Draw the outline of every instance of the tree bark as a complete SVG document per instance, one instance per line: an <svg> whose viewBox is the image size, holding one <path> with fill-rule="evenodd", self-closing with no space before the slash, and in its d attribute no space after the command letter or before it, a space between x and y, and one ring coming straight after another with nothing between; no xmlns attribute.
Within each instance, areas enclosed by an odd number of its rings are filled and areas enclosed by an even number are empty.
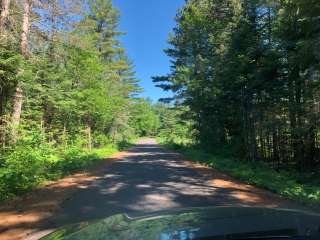
<svg viewBox="0 0 320 240"><path fill-rule="evenodd" d="M14 99L14 103L12 117L12 137L13 143L15 143L17 138L17 127L19 126L20 122L21 113L22 109L23 97L23 92L21 88L20 83L18 83L18 84L15 91Z"/></svg>
<svg viewBox="0 0 320 240"><path fill-rule="evenodd" d="M8 20L9 15L10 1L12 0L2 0L1 7L0 25L0 32L1 36L3 34L5 30L5 26Z"/></svg>
<svg viewBox="0 0 320 240"><path fill-rule="evenodd" d="M12 118L12 127L13 131L12 134L12 138L13 142L15 142L17 138L17 127L19 126L20 122L23 100L23 94L22 83L18 81L15 91ZM30 15L32 0L25 0L24 3L24 10L22 26L21 41L21 52L25 59L29 58L28 49L28 37L29 29Z"/></svg>
<svg viewBox="0 0 320 240"><path fill-rule="evenodd" d="M92 138L91 127L88 123L86 127L87 141L87 148L90 152L92 149Z"/></svg>
<svg viewBox="0 0 320 240"><path fill-rule="evenodd" d="M22 27L21 42L21 52L24 57L27 58L29 53L28 52L28 37L29 29L30 15L32 0L25 0L24 3L24 10Z"/></svg>

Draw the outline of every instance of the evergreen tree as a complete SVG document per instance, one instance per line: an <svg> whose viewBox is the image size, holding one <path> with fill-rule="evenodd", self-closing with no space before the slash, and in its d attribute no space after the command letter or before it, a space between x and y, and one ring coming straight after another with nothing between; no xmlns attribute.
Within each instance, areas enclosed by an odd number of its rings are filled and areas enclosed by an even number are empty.
<svg viewBox="0 0 320 240"><path fill-rule="evenodd" d="M238 154L251 161L263 160L277 167L290 167L294 165L301 170L315 166L319 161L317 120L319 116L318 106L319 76L319 46L318 42L320 32L319 5L316 1L288 0L281 1L267 0L238 0L234 1L204 0L191 0L186 3L177 16L177 26L169 40L173 48L165 51L173 60L172 72L167 76L153 78L160 88L174 92L176 103L189 107L188 117L194 123L193 127L196 131L196 140L209 149L223 145L230 145Z"/></svg>

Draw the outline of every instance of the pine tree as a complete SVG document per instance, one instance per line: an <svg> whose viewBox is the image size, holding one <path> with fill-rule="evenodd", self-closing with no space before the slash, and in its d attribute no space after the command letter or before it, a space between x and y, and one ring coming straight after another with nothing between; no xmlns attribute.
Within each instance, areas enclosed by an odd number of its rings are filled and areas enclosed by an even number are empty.
<svg viewBox="0 0 320 240"><path fill-rule="evenodd" d="M196 130L196 140L209 149L223 145L229 145L242 157L251 161L263 160L276 167L286 167L294 165L301 170L314 166L319 161L317 136L318 132L317 121L319 114L318 108L319 64L318 46L319 31L319 4L312 0L308 1L296 0L285 1L261 0L228 1L210 0L193 0L187 2L177 16L177 26L169 40L173 48L165 51L173 60L172 72L167 76L153 78L160 88L174 92L176 104L189 106L188 116L193 123Z"/></svg>

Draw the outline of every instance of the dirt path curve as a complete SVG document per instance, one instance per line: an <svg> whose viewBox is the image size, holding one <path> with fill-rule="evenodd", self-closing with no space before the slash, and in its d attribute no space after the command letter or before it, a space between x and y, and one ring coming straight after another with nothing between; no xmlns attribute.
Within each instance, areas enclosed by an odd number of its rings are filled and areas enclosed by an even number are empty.
<svg viewBox="0 0 320 240"><path fill-rule="evenodd" d="M131 212L144 212L187 207L234 205L294 208L301 208L297 205L268 192L236 181L225 175L213 170L186 160L181 155L166 150L156 144L155 140L147 139L139 142L134 148L115 157L110 165L107 161L86 174L80 174L66 178L33 193L23 199L19 199L0 207L0 239L35 239L51 230L64 225L89 220L107 217L118 213Z"/></svg>

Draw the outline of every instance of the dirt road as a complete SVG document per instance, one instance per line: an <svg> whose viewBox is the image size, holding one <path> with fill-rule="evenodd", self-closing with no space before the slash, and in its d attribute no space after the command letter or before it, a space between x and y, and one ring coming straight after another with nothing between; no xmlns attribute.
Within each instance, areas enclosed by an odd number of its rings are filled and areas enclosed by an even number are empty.
<svg viewBox="0 0 320 240"><path fill-rule="evenodd" d="M132 149L117 156L112 163L104 163L86 175L77 175L62 180L24 198L0 207L0 239L25 239L29 235L28 239L36 239L48 231L67 224L107 217L118 213L158 211L168 209L189 207L238 205L251 206L298 208L298 206L271 193L236 181L225 175L213 170L186 160L179 154L165 150L151 139L141 141Z"/></svg>

